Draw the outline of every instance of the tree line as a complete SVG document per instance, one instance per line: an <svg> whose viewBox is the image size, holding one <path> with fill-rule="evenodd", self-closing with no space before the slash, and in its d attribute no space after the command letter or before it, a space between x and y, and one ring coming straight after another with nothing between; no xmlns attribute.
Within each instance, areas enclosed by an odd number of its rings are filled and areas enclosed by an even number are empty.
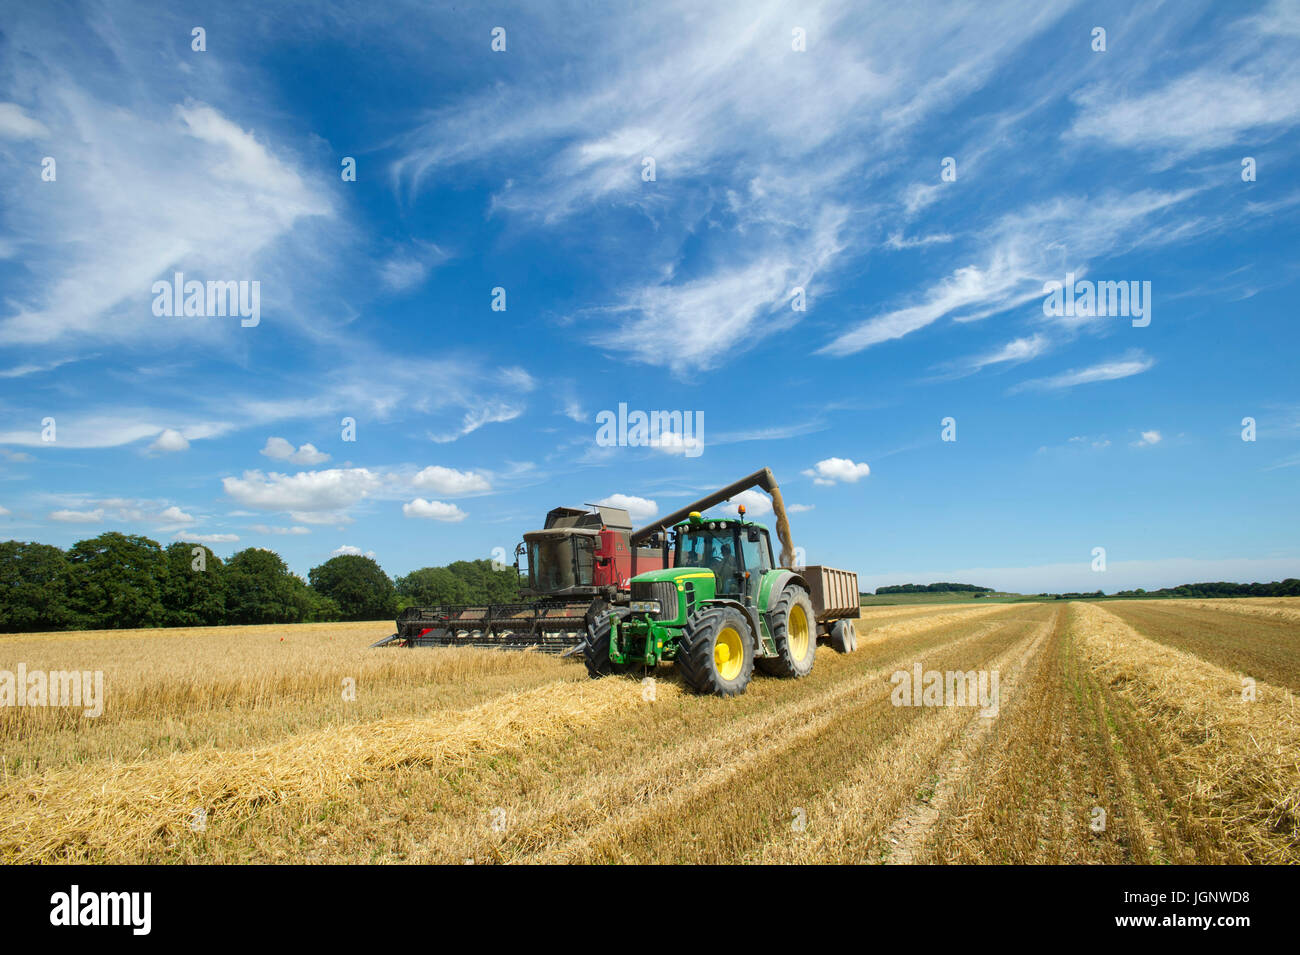
<svg viewBox="0 0 1300 955"><path fill-rule="evenodd" d="M1142 589L1119 591L1113 596L1124 597L1142 596L1149 597L1178 597L1201 598L1234 597L1271 597L1300 596L1300 579L1288 578L1281 581L1265 583L1202 582L1149 591Z"/></svg>
<svg viewBox="0 0 1300 955"><path fill-rule="evenodd" d="M356 555L338 555L311 569L306 580L291 572L279 554L260 548L245 548L223 561L205 545L178 541L165 547L148 537L109 532L62 549L51 545L11 540L0 544L0 632L262 624L386 619L396 617L405 607L455 603L501 603L519 600L515 568L495 569L488 560L454 562L446 566L421 568L393 581L372 558Z"/></svg>

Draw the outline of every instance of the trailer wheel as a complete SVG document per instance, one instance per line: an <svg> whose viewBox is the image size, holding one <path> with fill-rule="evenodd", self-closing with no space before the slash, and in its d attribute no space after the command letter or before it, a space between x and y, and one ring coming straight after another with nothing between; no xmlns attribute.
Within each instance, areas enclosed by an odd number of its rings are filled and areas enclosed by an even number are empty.
<svg viewBox="0 0 1300 955"><path fill-rule="evenodd" d="M833 649L838 653L845 654L854 652L857 648L856 630L851 619L842 619L835 622L831 630L830 643Z"/></svg>
<svg viewBox="0 0 1300 955"><path fill-rule="evenodd" d="M796 585L789 585L782 591L772 615L772 634L778 652L775 657L760 658L756 662L761 671L770 675L796 678L805 676L812 670L815 659L816 639L816 622L811 600L806 590Z"/></svg>
<svg viewBox="0 0 1300 955"><path fill-rule="evenodd" d="M686 684L697 693L732 697L744 692L752 676L754 665L753 637L747 619L736 609L724 607L703 610L688 620L679 644L676 662Z"/></svg>
<svg viewBox="0 0 1300 955"><path fill-rule="evenodd" d="M595 679L610 675L623 674L632 669L634 664L618 664L611 660L609 650L611 631L611 613L600 614L593 623L588 625L587 635L583 648L584 660L591 678Z"/></svg>

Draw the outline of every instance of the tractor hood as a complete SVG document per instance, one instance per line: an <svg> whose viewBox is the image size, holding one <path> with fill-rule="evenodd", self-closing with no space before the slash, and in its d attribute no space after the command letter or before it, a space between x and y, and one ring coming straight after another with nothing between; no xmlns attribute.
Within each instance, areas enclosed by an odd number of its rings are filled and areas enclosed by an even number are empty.
<svg viewBox="0 0 1300 955"><path fill-rule="evenodd" d="M697 567L684 567L674 567L645 572L632 578L633 582L651 582L674 581L684 578L700 577L705 576L712 577L713 575L710 571Z"/></svg>

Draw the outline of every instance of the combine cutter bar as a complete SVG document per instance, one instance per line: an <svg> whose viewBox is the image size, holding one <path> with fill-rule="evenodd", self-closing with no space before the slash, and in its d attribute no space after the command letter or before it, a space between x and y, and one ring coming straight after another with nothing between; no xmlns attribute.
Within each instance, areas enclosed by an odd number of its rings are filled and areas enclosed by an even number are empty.
<svg viewBox="0 0 1300 955"><path fill-rule="evenodd" d="M590 605L548 602L531 604L508 604L477 606L443 606L428 608L409 608L397 619L398 632L375 646L394 643L407 647L470 647L521 650L533 649L550 653L562 653L580 645L585 638L586 618Z"/></svg>

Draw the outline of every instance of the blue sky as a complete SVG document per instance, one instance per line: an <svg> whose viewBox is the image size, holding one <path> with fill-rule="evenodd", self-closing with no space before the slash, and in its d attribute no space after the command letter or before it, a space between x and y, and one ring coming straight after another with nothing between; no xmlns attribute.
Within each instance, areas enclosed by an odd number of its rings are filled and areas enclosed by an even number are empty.
<svg viewBox="0 0 1300 955"><path fill-rule="evenodd" d="M512 548L555 505L625 499L640 523L766 464L780 479L807 561L857 569L865 586L946 578L1027 591L1164 586L1194 580L1299 577L1300 389L1296 388L1300 117L1300 4L813 4L497 5L486 11L416 3L108 4L54 2L6 10L0 45L0 535L65 545L108 529L210 543L219 554L270 546L302 574L341 549L372 552L390 574ZM189 280L259 282L260 318L155 315L153 284L179 272ZM1045 315L1044 285L1080 280L1151 282L1150 319ZM595 417L620 406L703 414L702 445L600 446ZM1095 547L1105 547L1107 571L1092 571Z"/></svg>

